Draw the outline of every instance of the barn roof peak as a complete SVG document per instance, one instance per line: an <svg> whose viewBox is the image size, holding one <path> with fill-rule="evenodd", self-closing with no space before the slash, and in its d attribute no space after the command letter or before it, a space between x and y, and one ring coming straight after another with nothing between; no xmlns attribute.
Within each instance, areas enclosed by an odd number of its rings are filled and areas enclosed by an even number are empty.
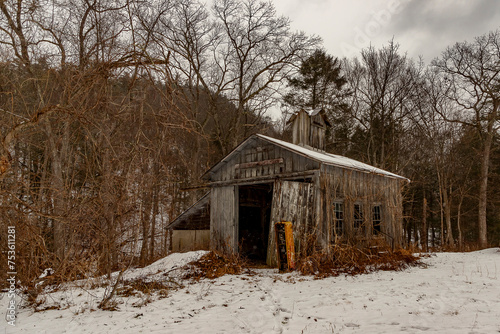
<svg viewBox="0 0 500 334"><path fill-rule="evenodd" d="M392 178L400 179L409 182L410 180L404 177L350 158L325 152L323 151L314 150L310 148L284 141L260 134L254 134L245 140L221 160L209 169L202 177L203 178L208 179L210 174L232 159L235 155L242 151L251 143L260 139L283 148L294 153L327 165L349 169L367 173L376 174Z"/></svg>
<svg viewBox="0 0 500 334"><path fill-rule="evenodd" d="M325 149L326 141L326 129L332 125L329 122L324 109L319 109L307 110L301 109L290 117L287 123L292 129L292 142L297 145L306 147L310 147L314 149L323 150Z"/></svg>

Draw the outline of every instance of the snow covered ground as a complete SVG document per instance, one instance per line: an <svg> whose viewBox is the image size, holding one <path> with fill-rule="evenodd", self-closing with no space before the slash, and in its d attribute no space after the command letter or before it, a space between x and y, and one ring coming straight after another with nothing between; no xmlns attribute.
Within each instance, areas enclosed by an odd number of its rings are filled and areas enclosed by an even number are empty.
<svg viewBox="0 0 500 334"><path fill-rule="evenodd" d="M461 333L500 333L500 253L497 248L469 253L440 253L423 260L429 267L414 267L401 272L379 272L353 277L341 276L318 280L296 274L279 274L273 270L256 270L256 275L225 276L218 279L189 283L184 288L171 292L165 297L154 296L151 302L145 303L147 296L131 297L119 297L118 311L103 311L96 308L104 292L104 288L67 289L47 296L48 302L58 303L63 309L33 313L30 309L20 309L15 328L4 322L0 325L0 333L200 333ZM156 275L158 279L178 265L201 256L200 251L182 254L174 254L147 267L127 272L123 277L128 278ZM0 307L6 311L8 298L4 295L0 301Z"/></svg>

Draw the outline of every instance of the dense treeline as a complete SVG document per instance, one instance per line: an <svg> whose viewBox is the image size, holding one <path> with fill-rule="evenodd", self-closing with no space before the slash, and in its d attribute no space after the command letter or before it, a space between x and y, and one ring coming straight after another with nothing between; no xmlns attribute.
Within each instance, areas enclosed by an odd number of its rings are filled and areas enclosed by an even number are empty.
<svg viewBox="0 0 500 334"><path fill-rule="evenodd" d="M356 59L344 59L341 64L334 58L319 50L303 61L297 75L289 81L291 90L284 98L286 109L315 106L325 108L334 127L329 138L328 150L334 153L342 154L403 175L413 180L405 189L405 231L407 244L423 248L435 247L458 248L485 247L489 244L497 245L500 241L499 229L500 219L498 208L498 144L500 93L500 30L477 37L473 42L462 42L448 48L428 66L401 53L398 46L392 42L378 50L372 48L364 49Z"/></svg>
<svg viewBox="0 0 500 334"><path fill-rule="evenodd" d="M211 8L194 1L169 1L149 2L128 0L20 1L0 1L0 86L1 133L0 160L1 185L0 206L3 227L16 226L18 256L16 260L23 282L31 282L44 268L53 267L58 277L73 278L89 273L109 273L132 263L143 265L167 253L166 224L190 204L200 194L181 191L183 187L196 183L207 168L249 134L263 132L271 135L275 132L264 113L276 99L276 92L297 63L317 46L319 39L290 31L288 19L277 16L271 4L254 1L215 1Z"/></svg>
<svg viewBox="0 0 500 334"><path fill-rule="evenodd" d="M109 273L132 263L144 265L167 253L168 239L163 227L201 194L197 190L183 191L185 187L197 184L204 171L246 137L255 132L286 137L283 127L269 119L268 109L281 103L284 114L299 108L325 108L333 124L327 149L399 173L413 180L405 191L405 232L408 243L426 247L482 247L500 242L500 156L498 149L500 66L500 35L498 31L450 47L429 66L405 56L393 42L378 50L369 47L355 59L338 60L320 49L320 38L291 31L289 19L277 15L271 3L255 1L217 0L209 6L196 1L74 0L61 2L53 0L31 1L0 1L0 139L0 210L2 230L16 225L17 269L24 282L31 282L44 268L52 267L60 277L75 278L90 273Z"/></svg>

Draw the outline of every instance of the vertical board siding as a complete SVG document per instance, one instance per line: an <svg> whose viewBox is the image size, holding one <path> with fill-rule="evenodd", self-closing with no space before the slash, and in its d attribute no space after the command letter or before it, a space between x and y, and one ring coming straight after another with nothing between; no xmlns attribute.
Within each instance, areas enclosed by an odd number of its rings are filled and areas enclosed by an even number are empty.
<svg viewBox="0 0 500 334"><path fill-rule="evenodd" d="M210 230L172 230L171 243L173 252L182 252L198 250L208 250L210 241Z"/></svg>
<svg viewBox="0 0 500 334"><path fill-rule="evenodd" d="M278 176L284 173L290 173L301 172L320 168L320 163L295 153L291 152L280 147L269 143L257 138L251 143L230 159L224 161L221 167L210 175L210 180L213 182L224 181L229 182L237 180L250 180L257 177L274 176ZM246 167L241 164L273 160L273 159L283 159L283 163L275 163L259 166Z"/></svg>
<svg viewBox="0 0 500 334"><path fill-rule="evenodd" d="M274 223L280 221L292 221L298 254L305 252L306 238L316 236L315 245L324 248L335 241L333 237L334 219L333 202L340 200L344 202L344 240L355 242L360 239L367 240L373 237L372 216L372 205L382 205L382 217L381 230L386 241L398 245L402 245L402 211L401 180L330 166L323 165L313 178L312 183L308 183L276 180L274 185L267 262L271 265L276 264L274 232ZM238 186L231 185L211 188L211 232L212 248L237 251L238 233ZM240 155L234 164L230 160L224 167L234 166L238 163L247 163L259 159L282 157L287 171L293 172L303 170L310 166L317 168L311 160L276 147L272 150L258 144L253 147L255 151ZM284 166L277 164L246 169L246 176L251 179L258 174L273 173L278 176ZM354 230L354 213L353 208L355 203L361 204L363 212L363 229Z"/></svg>
<svg viewBox="0 0 500 334"><path fill-rule="evenodd" d="M324 202L325 195L323 190L320 186L321 173L316 171L313 180L313 190L311 193L311 200L313 207L313 219L311 228L314 232L316 236L317 242L316 247L326 247L328 244L328 237L327 232L331 221L326 219L323 215L323 211L325 207Z"/></svg>
<svg viewBox="0 0 500 334"><path fill-rule="evenodd" d="M235 186L224 186L222 187L213 187L211 190L211 213L210 222L211 248L221 250L228 252L233 251L237 251L238 229L238 188Z"/></svg>
<svg viewBox="0 0 500 334"><path fill-rule="evenodd" d="M323 201L326 207L321 213L324 220L331 222L324 231L331 243L334 216L333 207L333 203L340 200L344 202L344 236L346 239L363 238L367 239L372 237L372 206L379 203L382 207L382 211L383 218L381 226L382 232L392 237L385 237L390 244L393 237L395 245L401 245L402 239L402 211L401 180L386 177L379 175L366 173L329 166L325 166L322 170L320 181L320 186L324 195ZM357 234L353 227L354 225L354 216L353 207L356 202L362 205L364 224L363 234Z"/></svg>
<svg viewBox="0 0 500 334"><path fill-rule="evenodd" d="M309 183L277 180L274 184L273 193L273 199L271 211L270 229L269 230L267 263L271 266L277 266L276 249L276 242L274 232L274 223L282 221L288 221L292 222L293 226L295 244L297 253L300 254L305 243L305 239L310 233L309 226L311 226L313 211L312 200L313 202L313 186Z"/></svg>
<svg viewBox="0 0 500 334"><path fill-rule="evenodd" d="M295 120L292 124L292 135L294 144L303 145L310 145L309 138L310 140L311 123L309 115L304 111L300 111L297 115Z"/></svg>
<svg viewBox="0 0 500 334"><path fill-rule="evenodd" d="M212 183L210 199L210 229L211 247L216 249L238 251L239 205L238 182L243 181L247 182L258 178L255 183L274 182L267 261L271 265L276 264L276 250L274 236L274 223L280 221L292 221L294 228L294 234L298 254L304 254L312 243L304 241L310 236L315 236L314 245L325 249L334 241L333 230L335 217L333 203L340 200L344 202L344 233L341 240L356 242L361 239L368 240L373 238L372 213L372 205L381 205L382 209L381 231L392 237L377 236L378 239L385 238L388 243L394 239L395 245L402 245L402 202L401 189L403 181L394 178L338 167L326 165L268 142L259 138L255 139L224 162L219 168L210 173L210 182L226 181L227 186L217 186ZM310 171L315 170L311 183L285 180L293 173ZM354 231L354 203L361 203L363 212L363 229ZM266 163L254 164L262 161Z"/></svg>

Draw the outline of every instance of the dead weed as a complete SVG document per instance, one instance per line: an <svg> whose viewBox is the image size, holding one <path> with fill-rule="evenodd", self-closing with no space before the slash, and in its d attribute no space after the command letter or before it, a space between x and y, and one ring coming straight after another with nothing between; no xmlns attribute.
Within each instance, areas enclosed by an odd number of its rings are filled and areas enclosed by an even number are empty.
<svg viewBox="0 0 500 334"><path fill-rule="evenodd" d="M379 270L392 271L402 270L410 266L423 265L419 258L407 250L401 249L392 250L390 247L362 248L350 245L335 245L326 251L318 252L299 260L297 266L297 270L304 275L313 275L319 278L343 274L352 275L363 274Z"/></svg>
<svg viewBox="0 0 500 334"><path fill-rule="evenodd" d="M232 275L237 275L247 270L246 262L240 257L234 254L227 255L214 251L212 251L202 256L199 260L197 260L189 263L185 268L186 274L182 277L185 279L190 279L199 280L202 278L214 279L227 274Z"/></svg>
<svg viewBox="0 0 500 334"><path fill-rule="evenodd" d="M123 296L135 295L136 292L139 291L145 294L150 294L156 292L168 291L168 290L172 289L172 286L163 282L159 281L147 281L140 279L129 281L125 281L122 288L123 290L117 293Z"/></svg>

